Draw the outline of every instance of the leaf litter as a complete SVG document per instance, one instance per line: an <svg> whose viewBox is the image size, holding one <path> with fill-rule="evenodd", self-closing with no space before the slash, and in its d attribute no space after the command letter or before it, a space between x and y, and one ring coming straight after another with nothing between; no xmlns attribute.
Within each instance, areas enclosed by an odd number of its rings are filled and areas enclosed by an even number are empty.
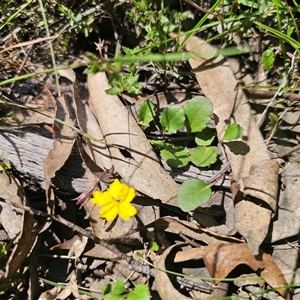
<svg viewBox="0 0 300 300"><path fill-rule="evenodd" d="M172 177L162 166L144 133L139 127L127 108L121 103L118 97L105 94L105 90L110 88L105 74L89 75L87 85L87 93L84 97L79 92L83 89L74 85L74 95L77 113L76 121L67 105L68 98L64 95L56 101L56 116L71 126L56 123L54 127L54 144L45 161L45 175L48 215L49 222L36 229L37 223L28 211L20 211L24 218L23 222L14 212L5 189L14 195L18 194L14 181L9 183L5 173L1 174L2 202L6 200L7 204L1 203L2 210L16 219L17 228L10 231L4 221L2 225L15 247L7 261L8 268L1 278L4 282L13 276L34 247L37 235L50 226L55 209L54 202L57 198L53 182L57 172L62 168L77 142L93 188L100 179L103 190L109 183L102 175L117 176L140 192L135 204L138 209L138 217L126 222L119 219L110 224L99 218L98 212L90 202L83 204L94 236L106 243L100 243L96 238L89 246L90 228L81 232L87 234L52 247L54 251L60 249L68 250L67 256L69 260L64 271L71 269L63 277L67 284L65 289L56 288L44 292L39 299L67 299L71 294L78 299L90 299L97 296L83 296L77 293L80 285L99 290L112 274L130 278L131 284L148 283L148 275L155 275L138 264L140 257L156 265L154 289L158 290L161 299L190 299L194 297L221 297L226 295L229 287L223 281L237 270L248 279L247 285L259 286L259 293L269 286L285 299L290 299L290 292L286 286L295 280L294 276L286 276L286 272L292 273L298 266L295 259L284 265L285 260L278 247L274 246L274 255L269 251L270 243L281 241L288 248L284 240L299 236L297 175L290 174L299 174L298 164L292 164L280 173L285 189L281 190L278 185L279 168L276 162L272 160L251 113L246 96L239 90L235 90L236 82L231 69L222 56L207 63L207 59L190 60L190 64L206 97L212 102L218 139L222 141L227 123L233 119L243 128L243 136L236 142L223 142L232 171L231 187L232 199L231 215L236 232L232 235L223 233L228 221L229 211L212 201L193 214L206 214L212 218L206 220L214 226L201 227L199 223L183 220L194 215L180 213L176 199L178 185ZM189 260L197 260L193 267L197 278L186 277L186 281L173 280L165 270L181 272L175 265ZM201 51L213 53L214 49L198 39L191 39L185 47L190 51ZM86 133L96 138L92 140L86 139L80 144L72 127L76 123ZM146 235L152 231L160 249L156 252L145 251L151 242ZM87 272L89 266L94 272L82 282L78 273ZM72 224L56 218L75 231L80 230ZM161 216L159 206L164 214L169 213L178 217ZM131 156L125 157L119 149L128 151ZM218 199L225 196L221 185ZM120 251L110 249L109 244L117 246ZM23 200L19 205L28 207L29 203ZM258 277L250 283L254 271ZM96 267L91 267L90 258L94 260ZM205 71L199 67L202 63L206 64ZM292 256L298 255L298 251L290 251Z"/></svg>

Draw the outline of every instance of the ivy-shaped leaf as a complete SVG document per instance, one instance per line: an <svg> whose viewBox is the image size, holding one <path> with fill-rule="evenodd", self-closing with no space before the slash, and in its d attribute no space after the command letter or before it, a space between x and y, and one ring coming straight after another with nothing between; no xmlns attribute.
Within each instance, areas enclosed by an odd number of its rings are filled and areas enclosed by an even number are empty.
<svg viewBox="0 0 300 300"><path fill-rule="evenodd" d="M148 127L150 122L154 119L155 115L155 107L152 101L148 100L145 100L141 105L139 110L138 115L139 124L143 126L144 127Z"/></svg>
<svg viewBox="0 0 300 300"><path fill-rule="evenodd" d="M185 115L186 117L185 124L188 131L189 132L198 132L204 129L207 125L211 118L212 114L212 103L207 99L204 97L198 96L192 99L193 100L188 101L184 108Z"/></svg>
<svg viewBox="0 0 300 300"><path fill-rule="evenodd" d="M195 143L200 146L209 146L213 141L216 136L216 130L212 128L206 127L200 132L196 134L195 139Z"/></svg>
<svg viewBox="0 0 300 300"><path fill-rule="evenodd" d="M165 132L172 133L176 133L176 132L184 123L185 118L183 109L179 106L178 105L174 105L168 107L164 109L160 117L160 122L164 131Z"/></svg>
<svg viewBox="0 0 300 300"><path fill-rule="evenodd" d="M193 163L197 166L202 167L206 167L216 162L218 155L218 154L215 147L212 146L208 147L204 146L200 146L198 147L197 147L192 150L190 158Z"/></svg>
<svg viewBox="0 0 300 300"><path fill-rule="evenodd" d="M179 205L182 210L186 212L191 211L202 205L207 202L210 198L212 193L210 186L210 185L198 179L192 179L183 183L180 187L178 193L177 200Z"/></svg>
<svg viewBox="0 0 300 300"><path fill-rule="evenodd" d="M230 141L235 140L241 137L243 133L243 129L239 124L235 123L231 124L229 124L225 130L224 137L223 136L223 141Z"/></svg>

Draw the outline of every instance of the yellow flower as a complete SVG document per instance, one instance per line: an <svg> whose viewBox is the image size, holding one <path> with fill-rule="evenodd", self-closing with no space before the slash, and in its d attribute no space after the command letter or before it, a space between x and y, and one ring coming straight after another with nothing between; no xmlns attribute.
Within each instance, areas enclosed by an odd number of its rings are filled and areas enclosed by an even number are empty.
<svg viewBox="0 0 300 300"><path fill-rule="evenodd" d="M91 202L102 207L99 212L100 217L104 218L108 221L112 221L118 214L123 220L128 220L137 213L136 208L130 203L135 196L135 189L121 182L116 178L110 186L108 190L103 192L101 191L93 191L93 199L92 197Z"/></svg>

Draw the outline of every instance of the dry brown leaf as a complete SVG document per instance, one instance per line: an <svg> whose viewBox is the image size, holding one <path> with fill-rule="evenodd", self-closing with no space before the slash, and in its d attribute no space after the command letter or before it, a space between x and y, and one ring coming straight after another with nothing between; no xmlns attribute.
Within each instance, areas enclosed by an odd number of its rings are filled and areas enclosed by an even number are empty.
<svg viewBox="0 0 300 300"><path fill-rule="evenodd" d="M81 156L86 164L87 168L87 174L93 186L98 179L98 178L107 183L111 180L107 177L106 171L112 169L112 161L110 152L104 143L86 139L88 145L85 147L78 141L78 145ZM85 209L89 218L94 234L101 239L110 238L116 238L127 234L136 227L139 225L135 218L132 218L128 221L124 221L119 218L112 223L100 218L98 213L100 208L88 201L85 205ZM74 93L77 109L77 118L80 126L83 131L100 140L103 139L102 129L100 127L98 122L88 103L88 97L89 93L84 86L84 85L77 81L75 81L74 88ZM149 206L147 207L135 205L138 210L139 222L146 224L156 219L160 215L156 210ZM96 245L91 251L97 250L101 258L110 259L116 259L115 254L100 245ZM101 188L106 189L104 183Z"/></svg>
<svg viewBox="0 0 300 300"><path fill-rule="evenodd" d="M243 235L252 251L255 255L259 253L259 248L262 242L268 234L270 225L270 221L272 217L272 212L270 208L266 208L255 203L247 199L239 201L236 201L235 208L235 216L234 214L235 222L235 227L238 232Z"/></svg>
<svg viewBox="0 0 300 300"><path fill-rule="evenodd" d="M251 196L261 200L271 209L274 214L277 210L278 180L279 167L276 161L269 160L260 161L252 165L250 169L249 176L243 179L244 187L244 193ZM264 185L264 189L260 189L262 181Z"/></svg>
<svg viewBox="0 0 300 300"><path fill-rule="evenodd" d="M226 278L231 271L235 269L239 265L244 264L248 266L259 275L264 277L265 281L273 288L282 287L276 291L286 299L290 299L290 294L287 288L281 288L287 284L287 283L281 271L270 255L261 252L259 256L259 260L254 257L248 245L244 244L228 244L220 243L207 246L205 250L206 250L208 254L204 256L203 260L209 272L211 277L216 278L215 283L218 283L222 278Z"/></svg>
<svg viewBox="0 0 300 300"><path fill-rule="evenodd" d="M57 296L63 288L62 286L56 286L51 289L42 293L39 297L39 300L56 300L57 298Z"/></svg>
<svg viewBox="0 0 300 300"><path fill-rule="evenodd" d="M93 168L88 158L84 155L83 151L93 160L95 164L99 166L102 170L102 172L105 170L110 170L112 167L112 163L110 153L107 147L106 147L102 131L96 118L89 106L88 103L89 94L84 85L77 80L74 83L74 98L76 102L77 118L78 123L83 132L88 134L98 140L103 140L102 143L98 141L86 139L87 145L82 145L81 155L87 166L92 172L98 176L100 176L99 171L97 172L93 171Z"/></svg>
<svg viewBox="0 0 300 300"><path fill-rule="evenodd" d="M284 298L288 300L292 298L291 297L289 290L283 287L287 285L287 282L285 278L277 264L276 264L270 254L262 253L262 260L265 266L260 275L263 276L268 285L272 287L272 288L281 287L283 288L277 289L276 289L279 294Z"/></svg>
<svg viewBox="0 0 300 300"><path fill-rule="evenodd" d="M46 193L47 201L47 209L48 213L53 214L54 212L54 195L52 187L52 180L55 176L55 173L63 166L70 155L76 138L76 134L73 129L60 123L54 122L54 137L55 139L53 148L48 154L44 162L45 184ZM75 119L69 113L66 102L68 100L63 96L57 100L56 117L70 125L73 126L75 122Z"/></svg>
<svg viewBox="0 0 300 300"><path fill-rule="evenodd" d="M74 256L78 259L82 254L83 253L88 242L88 237L80 235L79 234L79 238L74 240L74 242L71 246L70 251L69 249L68 255L69 257Z"/></svg>
<svg viewBox="0 0 300 300"><path fill-rule="evenodd" d="M174 259L174 263L177 263L196 259L200 259L207 255L209 250L208 250L207 246L202 246L204 247L194 248L189 249L182 251L178 251L175 255Z"/></svg>
<svg viewBox="0 0 300 300"><path fill-rule="evenodd" d="M293 162L288 164L286 168L282 171L281 176L281 180L285 187L285 189L280 192L278 215L276 220L273 222L273 226L272 231L270 234L272 243L298 235L300 231L300 187L299 182L300 168L299 163Z"/></svg>
<svg viewBox="0 0 300 300"><path fill-rule="evenodd" d="M167 265L169 253L174 250L174 248L182 246L183 245L173 245L164 251L164 252L161 256L157 265L155 280L157 290L162 300L168 300L172 299L177 300L184 300L193 299L185 296L178 291L173 285L169 277L169 275L165 272L159 270L170 270L170 268L168 264ZM168 262L171 263L173 262Z"/></svg>
<svg viewBox="0 0 300 300"><path fill-rule="evenodd" d="M239 265L244 264L249 266L255 272L264 268L265 266L263 262L256 260L251 251L248 245L244 244L229 244L219 243L217 244L213 244L206 247L207 255L205 255L203 259L211 277L216 278L215 281L216 284L223 278L227 277L229 273Z"/></svg>
<svg viewBox="0 0 300 300"><path fill-rule="evenodd" d="M96 73L98 74L88 76L88 88L90 93L89 104L100 125L102 131L106 142L110 147L110 151L114 168L127 183L135 188L142 193L155 199L159 199L164 203L178 206L176 199L178 187L174 180L161 166L151 146L144 133L136 123L129 110L126 109L117 96L107 95L105 90L111 88L106 77L105 73ZM129 157L125 157L119 149L127 151Z"/></svg>
<svg viewBox="0 0 300 300"><path fill-rule="evenodd" d="M252 166L265 165L269 158L268 150L258 129L253 119L248 101L242 89L236 89L237 81L229 64L223 56L214 57L217 52L216 48L206 43L198 37L193 36L187 42L185 47L188 51L193 52L202 56L194 59L190 59L189 62L194 71L201 88L205 95L213 104L213 109L218 137L221 141L228 123L238 123L243 129L243 136L240 140L223 143L231 166L234 181L239 185L241 191L244 192L244 178L249 178L250 174L250 170ZM258 254L260 245L266 237L271 219L271 213L266 211L266 209L258 205L252 205L251 210L251 216L256 215L263 216L264 223L256 222L256 228L247 226L250 220L239 217L245 213L247 208L241 208L245 202L240 202L239 207L234 208L237 210L242 209L242 212L237 212L235 222L237 230L246 238L253 253ZM257 172L251 176L256 185L249 185L251 190L264 191L268 177L263 180L259 176L256 180ZM275 171L274 175L270 183L271 193L269 189L272 200L259 199L267 202L268 206L277 208L274 204L274 199L276 199L277 185L271 187L279 173ZM182 42L185 37L183 36L178 39ZM270 168L274 171L273 167Z"/></svg>
<svg viewBox="0 0 300 300"><path fill-rule="evenodd" d="M211 277L216 279L213 281L218 285L222 278L226 278L237 266L243 264L248 266L260 276L262 276L271 288L281 287L282 288L276 289L280 295L286 299L290 299L290 294L288 289L282 287L288 284L287 283L280 269L269 254L261 252L257 258L254 257L248 245L244 244L232 244L219 243L197 248L193 248L177 252L174 257L174 263L182 262L190 260L198 260L203 258L206 267Z"/></svg>
<svg viewBox="0 0 300 300"><path fill-rule="evenodd" d="M46 96L44 96L39 98L33 99L35 100L26 104L27 109L16 108L14 112L14 117L20 125L24 126L25 125L42 124L47 123L45 124L50 124L53 122L53 118L55 114L52 102L49 101Z"/></svg>
<svg viewBox="0 0 300 300"><path fill-rule="evenodd" d="M37 229L38 225L37 221L34 218L29 212L20 211L17 209L10 207L1 201L0 205L3 213L7 212L10 213L12 208L16 213L11 213L10 225L12 227L17 226L13 232L14 236L10 237L15 239L13 248L8 259L4 276L0 276L0 281L4 281L12 279L15 274L20 268L35 243L38 233ZM17 204L27 205L27 200L23 188L15 179L4 172L0 172L0 195L3 200L8 200ZM21 215L21 224L18 216ZM19 230L18 235L15 235L17 230ZM2 223L3 214L0 221Z"/></svg>

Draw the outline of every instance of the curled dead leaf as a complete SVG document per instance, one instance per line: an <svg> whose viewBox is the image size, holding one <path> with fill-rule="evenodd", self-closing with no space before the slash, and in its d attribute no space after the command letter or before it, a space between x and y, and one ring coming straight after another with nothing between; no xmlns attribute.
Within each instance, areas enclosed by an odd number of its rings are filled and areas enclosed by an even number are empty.
<svg viewBox="0 0 300 300"><path fill-rule="evenodd" d="M162 300L168 300L172 299L177 300L188 300L193 298L187 297L179 292L173 285L170 279L169 274L164 271L170 269L168 264L167 263L169 254L177 247L177 248L183 245L173 245L164 251L164 252L161 256L157 265L158 270L157 268L155 279L157 290Z"/></svg>
<svg viewBox="0 0 300 300"><path fill-rule="evenodd" d="M277 210L277 206L278 184L278 179L279 167L276 161L270 159L269 159L256 162L252 165L249 172L249 177L243 178L244 186L244 190L243 190L246 195L250 195L255 198L259 199L269 206L274 214ZM263 190L261 188L263 182Z"/></svg>

